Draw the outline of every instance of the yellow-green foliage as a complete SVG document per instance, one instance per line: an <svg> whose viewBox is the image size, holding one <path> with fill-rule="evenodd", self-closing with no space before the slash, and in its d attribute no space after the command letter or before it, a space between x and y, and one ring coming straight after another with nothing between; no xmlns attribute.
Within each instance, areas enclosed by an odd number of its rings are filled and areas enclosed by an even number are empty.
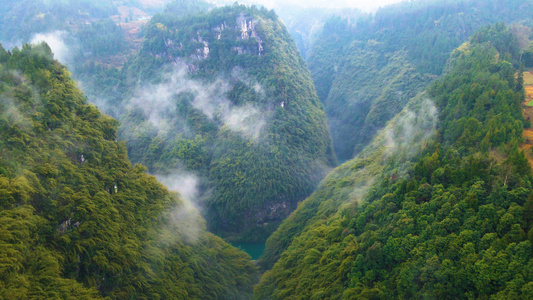
<svg viewBox="0 0 533 300"><path fill-rule="evenodd" d="M533 298L533 216L532 171L525 156L518 148L524 120L520 110L524 91L517 86L514 75L516 71L505 57L512 61L516 40L508 27L499 24L481 30L471 38L469 51L457 52L451 57L446 74L432 85L424 96L410 102L423 112L426 96L435 103L439 112L436 135L420 143L403 138L407 145L420 148L420 153L403 160L395 155L398 151L408 153L400 147L394 147L390 159L384 166L361 200L352 203L349 194L358 189L357 182L354 178L362 159L358 157L335 170L311 197L302 203L266 244L270 264L279 257L271 270L267 271L255 289L255 299L384 299L463 298L526 299ZM404 119L399 116L392 122L396 138L405 129L418 127L402 120L413 115L404 111ZM302 215L313 221L300 226L296 224ZM329 202L328 210L312 208ZM496 53L501 59L495 62ZM379 136L374 143L379 145Z"/></svg>
<svg viewBox="0 0 533 300"><path fill-rule="evenodd" d="M311 197L300 203L297 210L292 214L288 218L267 241L265 253L258 263L266 270L270 269L293 239L302 233L305 229L325 222L331 218L337 218L336 213L341 209L349 209L359 205L385 168L393 169L396 177L402 176L409 162L433 136L437 115L431 111L432 104L427 99L425 94L421 94L412 100L406 108L392 120L378 135L370 145L354 159L333 170L323 181L318 189Z"/></svg>
<svg viewBox="0 0 533 300"><path fill-rule="evenodd" d="M0 47L0 244L0 298L55 298L86 299L99 297L153 299L169 298L192 299L233 299L250 295L252 285L256 279L256 270L248 256L206 231L203 221L198 221L197 235L193 241L188 241L175 218L183 204L178 195L170 194L154 177L147 175L143 166L130 164L123 144L116 142L117 121L101 114L96 107L88 104L65 68L52 59L52 54L46 43L36 46L25 45L9 54Z"/></svg>
<svg viewBox="0 0 533 300"><path fill-rule="evenodd" d="M527 85L533 85L533 77L532 70L530 70L523 73L524 84Z"/></svg>

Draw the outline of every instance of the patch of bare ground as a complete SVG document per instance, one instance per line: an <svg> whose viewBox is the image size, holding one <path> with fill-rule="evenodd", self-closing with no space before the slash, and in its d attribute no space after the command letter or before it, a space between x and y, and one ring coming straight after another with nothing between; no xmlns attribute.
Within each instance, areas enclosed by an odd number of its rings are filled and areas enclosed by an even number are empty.
<svg viewBox="0 0 533 300"><path fill-rule="evenodd" d="M522 106L523 108L523 114L525 119L533 123L533 106L528 106L533 100L533 74L529 71L524 72L524 77L525 91L526 95L525 100ZM525 153L529 161L531 167L533 168L533 154L531 149L533 145L533 128L531 127L529 128L525 128L523 132L524 143L520 147Z"/></svg>

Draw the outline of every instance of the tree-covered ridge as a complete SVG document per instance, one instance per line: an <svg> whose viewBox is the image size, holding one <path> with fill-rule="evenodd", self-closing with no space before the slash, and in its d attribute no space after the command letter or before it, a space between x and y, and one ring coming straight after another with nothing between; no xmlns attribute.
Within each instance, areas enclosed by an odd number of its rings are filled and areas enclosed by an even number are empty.
<svg viewBox="0 0 533 300"><path fill-rule="evenodd" d="M289 247L293 239L301 234L307 228L323 222L335 214L343 204L361 200L371 187L375 180L383 171L385 166L397 168L397 173L403 173L413 157L417 155L418 151L434 134L436 123L436 107L422 94L412 100L406 108L390 122L368 147L353 160L342 165L330 172L320 185L316 192L300 204L297 210L293 212L267 240L265 253L259 262L260 266L266 270L270 269L279 258L282 253Z"/></svg>
<svg viewBox="0 0 533 300"><path fill-rule="evenodd" d="M360 201L350 201L350 192L359 188L354 178L366 156L347 162L326 179L316 193L305 201L279 229L293 228L293 239L283 242L284 251L272 270L266 272L255 290L256 299L308 299L312 298L343 299L366 298L469 298L528 299L533 297L533 231L532 227L533 205L531 170L523 152L518 150L524 123L520 105L524 95L523 87L514 75L516 70L511 63L516 59L510 51L519 42L510 28L500 24L484 28L451 55L445 75L430 86L426 94L436 105L440 113L436 134L431 141L422 144L421 153L398 169L398 159L389 161ZM316 220L300 229L293 223L298 216L306 214ZM321 200L332 204L328 211L312 209ZM273 245L280 242L269 240L268 244ZM395 125L396 117L388 126Z"/></svg>
<svg viewBox="0 0 533 300"><path fill-rule="evenodd" d="M527 24L531 21L529 17L533 11L533 2L529 0L453 0L449 1L435 0L427 1L414 1L387 6L377 11L373 17L358 20L355 35L365 39L373 38L385 43L386 47L390 50L397 51L401 49L407 50L410 59L422 73L441 74L451 52L470 37L476 30L486 25L500 22L513 23L518 22Z"/></svg>
<svg viewBox="0 0 533 300"><path fill-rule="evenodd" d="M233 299L250 296L257 272L247 256L206 231L204 222L178 195L169 192L139 165L132 166L128 159L124 144L116 142L117 122L101 114L96 107L88 104L65 68L52 59L53 55L46 43L36 46L26 45L9 53L0 47L0 207L0 265L0 297L8 299L33 298L37 299L48 298L88 299L101 297L155 299L165 298L192 299Z"/></svg>
<svg viewBox="0 0 533 300"><path fill-rule="evenodd" d="M325 107L336 153L340 161L346 161L361 151L392 116L402 110L408 99L424 89L433 77L440 75L451 52L469 38L475 30L488 24L500 22L524 22L528 24L533 8L533 2L520 0L512 1L495 0L485 1L472 0L460 1L436 1L412 1L398 4L378 10L375 14L355 20L338 18L333 18L325 24L322 34L316 41L311 51L308 62L319 96Z"/></svg>
<svg viewBox="0 0 533 300"><path fill-rule="evenodd" d="M374 40L365 42L353 42L350 46L350 50L343 61L336 66L343 75L335 80L332 84L327 98L324 102L326 113L329 117L328 121L332 136L338 137L335 146L335 153L338 153L339 159L343 161L353 157L353 153L358 153L373 139L373 133L377 132L391 119L405 107L409 100L421 91L431 79L431 77L420 75L407 59L407 54L404 50L393 53L387 53L383 51L383 44ZM345 88L355 84L355 88ZM340 137L345 137L341 142Z"/></svg>
<svg viewBox="0 0 533 300"><path fill-rule="evenodd" d="M101 18L106 18L117 12L117 8L109 1L97 0L57 0L53 1L39 0L4 0L0 9L0 40L6 42L13 42L28 41L36 33L43 33L56 30L65 29L74 23L77 24L90 21Z"/></svg>
<svg viewBox="0 0 533 300"><path fill-rule="evenodd" d="M118 137L126 141L132 161L142 163L154 174L169 175L177 170L191 172L202 178L203 204L209 228L227 238L263 241L295 207L297 202L310 195L327 170L335 164L331 142L324 112L312 83L309 71L285 28L274 13L261 8L233 5L194 15L176 16L166 13L154 16L145 29L146 38L138 55L131 59L120 72L94 70L95 86L107 75L113 80L109 92L93 89L109 101L103 106L112 107L111 113L123 122Z"/></svg>
<svg viewBox="0 0 533 300"><path fill-rule="evenodd" d="M132 52L137 52L142 42L142 28L152 15L163 11L165 4L170 1L120 0L116 1L94 0L24 0L18 1L6 0L0 9L0 41L5 47L10 48L26 43L38 43L44 41L48 43L60 61L68 66L76 80L83 82L85 73L96 66L120 68ZM208 4L199 0L177 0L170 3L166 13L194 13L198 5L203 9Z"/></svg>

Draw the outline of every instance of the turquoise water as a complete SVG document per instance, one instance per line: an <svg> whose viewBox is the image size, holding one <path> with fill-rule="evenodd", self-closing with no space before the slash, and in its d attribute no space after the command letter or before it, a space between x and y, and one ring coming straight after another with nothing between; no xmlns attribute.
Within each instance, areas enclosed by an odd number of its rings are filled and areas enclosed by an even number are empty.
<svg viewBox="0 0 533 300"><path fill-rule="evenodd" d="M242 250L249 254L251 256L252 260L256 260L260 258L262 256L265 249L265 244L264 242L262 243L232 243L233 246Z"/></svg>

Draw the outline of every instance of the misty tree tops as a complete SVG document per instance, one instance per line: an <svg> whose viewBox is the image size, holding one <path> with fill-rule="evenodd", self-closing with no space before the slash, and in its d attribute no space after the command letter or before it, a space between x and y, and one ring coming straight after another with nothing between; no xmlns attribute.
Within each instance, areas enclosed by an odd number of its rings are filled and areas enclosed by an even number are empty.
<svg viewBox="0 0 533 300"><path fill-rule="evenodd" d="M0 9L0 66L0 299L497 299L533 299L533 186L530 107L533 80L528 69L533 66L532 26L533 0L454 0L408 1L383 8L372 14L344 11L326 21L334 10L288 8L285 14L306 49L312 46L306 63L284 25L272 10L236 4L220 8L200 0L172 0L163 11L163 1L7 0ZM257 262L225 241L260 244L266 240L265 253ZM49 37L57 38L48 43L12 45ZM53 51L59 42L65 51ZM67 64L72 74L57 59Z"/></svg>
<svg viewBox="0 0 533 300"><path fill-rule="evenodd" d="M357 157L333 171L313 195L302 203L267 242L267 250L261 265L271 269L264 274L254 293L255 299L280 299L295 295L301 300L317 296L334 299L460 298L528 299L533 297L533 202L531 170L526 155L518 149L525 120L520 112L525 90L518 88L515 68L517 37L510 27L499 24L483 28L451 55L444 75L430 86L426 92L412 99L409 105L416 107L426 96L434 102L440 114L436 134L419 144L419 153L405 160L405 148L398 147L379 168L379 152L388 151L387 128ZM396 116L389 125L397 127L417 114L404 113ZM399 130L410 130L414 136L425 135L416 122Z"/></svg>
<svg viewBox="0 0 533 300"><path fill-rule="evenodd" d="M139 165L131 166L124 145L116 142L117 121L103 115L93 106L88 104L65 68L52 58L50 48L45 44L12 49L10 54L0 47L0 261L2 266L0 274L0 298L12 299L35 298L65 298L88 299L104 297L119 298L171 298L192 299L249 297L256 272L249 257L206 231L202 221L191 223L197 226L195 240L185 239L184 230L192 225L176 223L176 214L185 206L179 196L170 193Z"/></svg>
<svg viewBox="0 0 533 300"><path fill-rule="evenodd" d="M333 17L326 22L309 55L308 62L319 96L324 105L337 157L342 162L354 157L370 143L377 132L384 127L389 120L402 110L412 97L426 88L430 81L441 75L451 52L469 38L476 30L483 26L500 22L515 22L523 24L531 24L530 17L533 12L533 2L520 0L462 1L412 1L396 4L379 10L373 15L351 19Z"/></svg>
<svg viewBox="0 0 533 300"><path fill-rule="evenodd" d="M324 113L305 64L285 28L273 12L252 7L233 5L190 16L183 16L166 13L154 16L145 29L145 40L140 51L110 82L121 82L115 86L124 93L98 95L107 100L105 107L113 107L112 112L122 123L118 136L126 141L132 161L145 164L151 173L166 176L188 172L200 178L200 201L210 229L227 238L239 240L264 240L295 207L297 203L309 195L335 161Z"/></svg>

